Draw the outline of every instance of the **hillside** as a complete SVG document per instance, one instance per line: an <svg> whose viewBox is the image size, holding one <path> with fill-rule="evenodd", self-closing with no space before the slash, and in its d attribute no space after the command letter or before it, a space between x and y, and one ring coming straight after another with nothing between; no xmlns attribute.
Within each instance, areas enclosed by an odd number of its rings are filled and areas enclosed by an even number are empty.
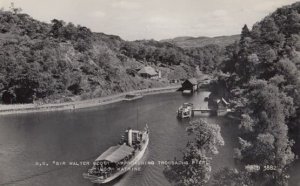
<svg viewBox="0 0 300 186"><path fill-rule="evenodd" d="M300 2L280 8L259 22L255 24L250 31L246 24L242 30L240 42L228 48L224 64L223 73L220 73L219 78L214 89L215 93L230 100L232 108L241 119L239 127L240 133L238 140L240 144L235 150L235 157L241 165L252 165L248 167L248 174L255 184L253 185L287 185L289 174L289 167L294 163L296 156L300 154L300 139L299 135L300 123L300 57ZM259 171L254 171L255 166L266 167L271 165L273 170Z"/></svg>
<svg viewBox="0 0 300 186"><path fill-rule="evenodd" d="M174 45L183 49L185 54L190 56L195 59L195 64L199 65L201 71L210 73L218 71L223 64L223 62L226 57L226 50L232 46L240 40L240 35L235 35L231 36L222 36L210 38L211 37L179 37L172 39L161 40L162 43L168 43Z"/></svg>
<svg viewBox="0 0 300 186"><path fill-rule="evenodd" d="M240 35L233 35L231 36L227 36L209 37L178 37L171 39L161 40L164 42L168 42L176 45L182 48L190 48L203 47L209 45L217 45L223 48L227 46L232 44L240 39Z"/></svg>
<svg viewBox="0 0 300 186"><path fill-rule="evenodd" d="M144 41L128 42L123 40L118 36L108 35L101 33L93 33L86 27L53 19L51 25L35 20L28 15L17 12L0 11L0 95L2 103L30 103L34 101L49 102L57 101L62 102L73 100L78 100L108 95L133 90L148 88L161 87L169 85L169 80L176 79L181 79L196 76L196 68L195 59L187 54L180 48L168 43L162 43L155 41ZM138 69L149 65L158 71L161 71L162 77L160 80L153 80L140 77L137 73Z"/></svg>

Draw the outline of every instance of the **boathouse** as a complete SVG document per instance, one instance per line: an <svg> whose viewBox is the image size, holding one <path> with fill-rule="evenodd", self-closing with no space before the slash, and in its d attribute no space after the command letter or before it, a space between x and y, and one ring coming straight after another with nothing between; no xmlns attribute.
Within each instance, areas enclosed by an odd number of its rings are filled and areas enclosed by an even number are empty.
<svg viewBox="0 0 300 186"><path fill-rule="evenodd" d="M160 76L159 72L156 71L153 67L149 66L144 66L146 67L141 68L138 72L139 75L144 78L155 79L159 79L160 77L158 76Z"/></svg>
<svg viewBox="0 0 300 186"><path fill-rule="evenodd" d="M218 110L227 110L227 109L229 105L229 103L223 98L221 98L221 99L217 101L218 105Z"/></svg>
<svg viewBox="0 0 300 186"><path fill-rule="evenodd" d="M185 80L182 84L182 88L180 89L184 92L188 92L192 93L198 90L199 86L198 87L198 82L196 78L192 78Z"/></svg>
<svg viewBox="0 0 300 186"><path fill-rule="evenodd" d="M229 103L223 98L219 99L214 99L210 105L209 107L213 109L213 110L220 111L224 111L228 109Z"/></svg>

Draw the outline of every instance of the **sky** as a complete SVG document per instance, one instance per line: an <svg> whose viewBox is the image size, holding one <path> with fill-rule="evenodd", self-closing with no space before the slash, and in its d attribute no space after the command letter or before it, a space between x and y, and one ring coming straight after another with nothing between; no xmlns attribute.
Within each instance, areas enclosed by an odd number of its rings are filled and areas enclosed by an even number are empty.
<svg viewBox="0 0 300 186"><path fill-rule="evenodd" d="M23 12L38 20L50 23L54 18L88 27L95 32L102 32L108 34L118 35L126 40L154 39L156 40L167 39L182 36L195 36L193 37L206 36L213 37L215 36L239 34L244 24L246 24L251 28L253 24L261 20L266 16L282 6L294 3L297 0L12 0L0 0L0 8L8 9L12 1L15 6L22 8Z"/></svg>

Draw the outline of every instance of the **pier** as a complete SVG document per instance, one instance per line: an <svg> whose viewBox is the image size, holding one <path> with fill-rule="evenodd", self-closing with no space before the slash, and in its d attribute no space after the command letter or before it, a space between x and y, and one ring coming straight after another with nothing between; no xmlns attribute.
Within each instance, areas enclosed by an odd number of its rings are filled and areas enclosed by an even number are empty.
<svg viewBox="0 0 300 186"><path fill-rule="evenodd" d="M211 115L218 116L223 116L227 114L230 110L231 109L217 109L201 108L192 108L191 113L192 111L192 116L194 116L195 112L197 112L203 114L207 113Z"/></svg>
<svg viewBox="0 0 300 186"><path fill-rule="evenodd" d="M205 113L209 113L213 111L215 112L216 110L209 109L207 108L208 109L198 108L194 108L193 107L192 112L198 112Z"/></svg>
<svg viewBox="0 0 300 186"><path fill-rule="evenodd" d="M206 108L192 108L192 115L196 114L195 113L195 112L202 113L217 114L217 110Z"/></svg>

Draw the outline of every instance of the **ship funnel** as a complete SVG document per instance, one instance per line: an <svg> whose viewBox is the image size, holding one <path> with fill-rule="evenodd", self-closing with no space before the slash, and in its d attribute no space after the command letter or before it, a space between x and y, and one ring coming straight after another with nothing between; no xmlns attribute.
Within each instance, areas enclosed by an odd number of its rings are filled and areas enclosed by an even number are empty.
<svg viewBox="0 0 300 186"><path fill-rule="evenodd" d="M132 146L132 129L129 129L128 132L128 145L131 146Z"/></svg>

